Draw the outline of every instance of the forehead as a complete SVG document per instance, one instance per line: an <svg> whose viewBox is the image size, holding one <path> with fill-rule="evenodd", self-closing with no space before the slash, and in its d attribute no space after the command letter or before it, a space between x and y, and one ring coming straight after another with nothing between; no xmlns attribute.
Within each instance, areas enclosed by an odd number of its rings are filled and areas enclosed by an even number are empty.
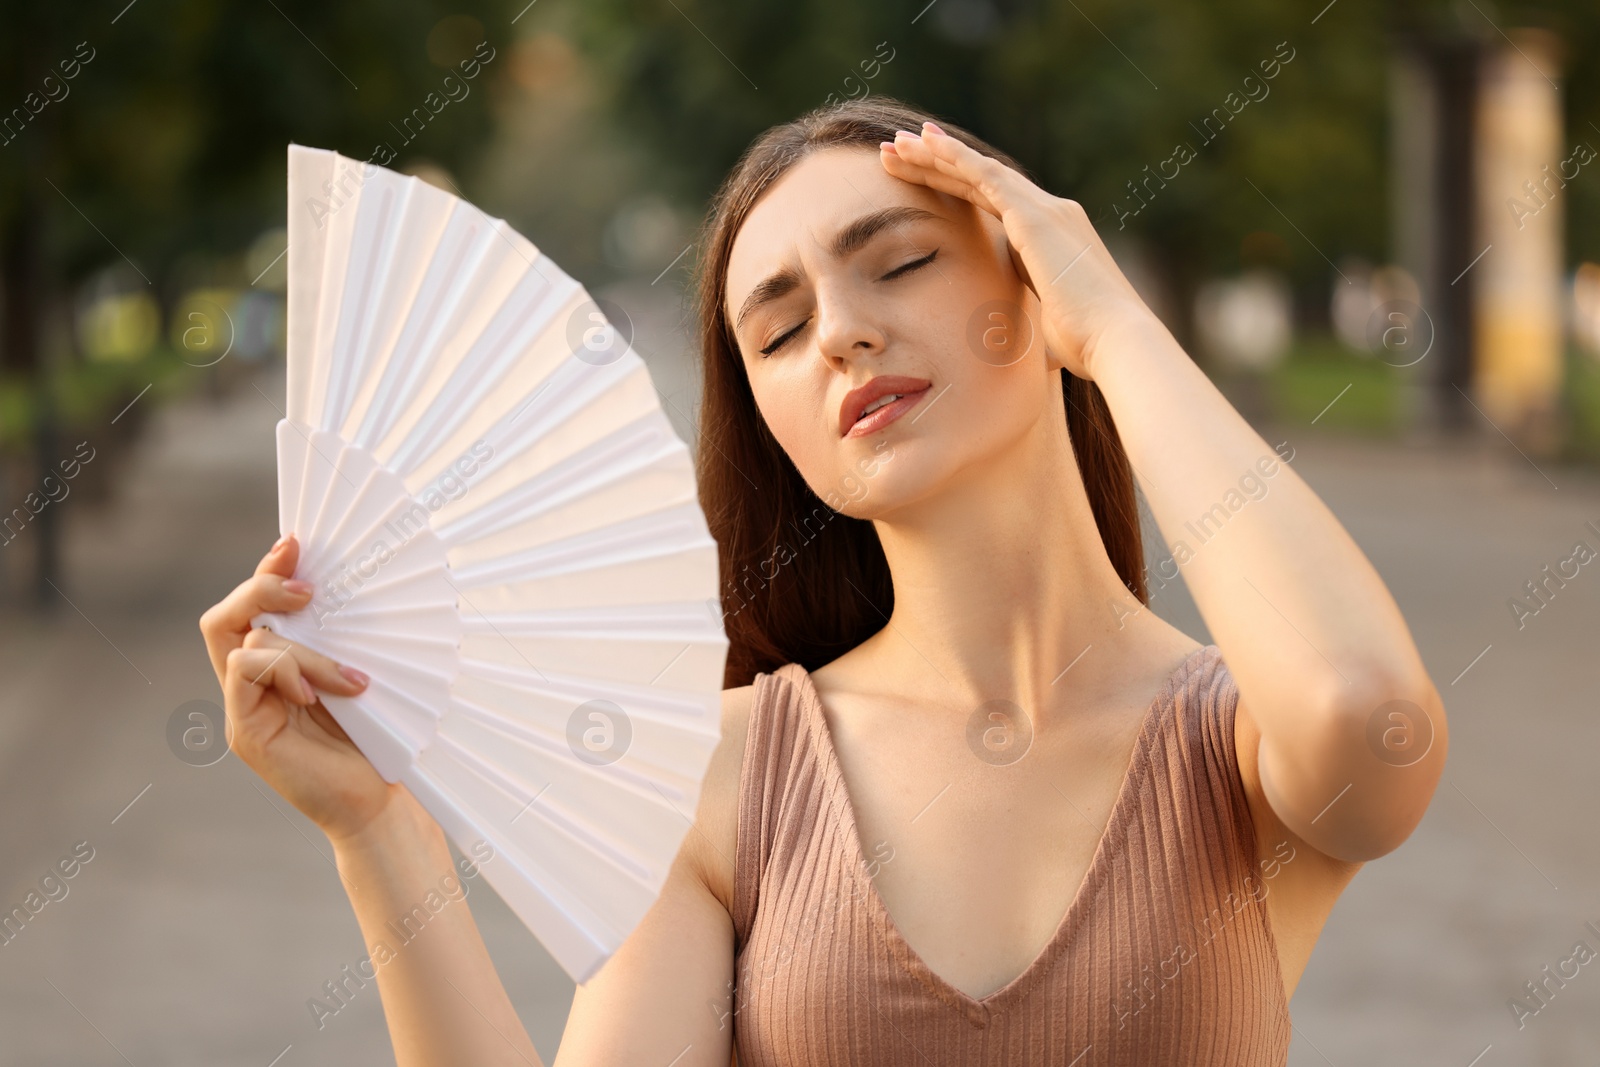
<svg viewBox="0 0 1600 1067"><path fill-rule="evenodd" d="M797 250L809 259L825 255L824 248L842 228L867 213L900 206L922 207L958 224L965 218L954 197L892 176L880 164L877 151L860 146L818 149L793 166L763 194L742 225L730 251L725 301L731 321L746 293L775 270L787 266L800 267Z"/></svg>

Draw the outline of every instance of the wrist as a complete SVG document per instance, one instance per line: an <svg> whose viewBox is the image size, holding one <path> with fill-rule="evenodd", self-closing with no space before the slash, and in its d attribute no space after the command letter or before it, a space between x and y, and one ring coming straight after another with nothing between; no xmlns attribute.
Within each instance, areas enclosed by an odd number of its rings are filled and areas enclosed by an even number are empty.
<svg viewBox="0 0 1600 1067"><path fill-rule="evenodd" d="M340 865L397 853L415 856L420 850L435 851L448 855L448 847L442 829L437 822L403 785L391 785L391 795L381 810L361 828L346 834L327 833Z"/></svg>
<svg viewBox="0 0 1600 1067"><path fill-rule="evenodd" d="M1189 357L1160 319L1142 305L1138 311L1117 317L1097 334L1083 359L1092 379L1104 389L1112 387L1112 379L1124 373L1140 378L1159 365L1170 365L1174 358L1189 362Z"/></svg>

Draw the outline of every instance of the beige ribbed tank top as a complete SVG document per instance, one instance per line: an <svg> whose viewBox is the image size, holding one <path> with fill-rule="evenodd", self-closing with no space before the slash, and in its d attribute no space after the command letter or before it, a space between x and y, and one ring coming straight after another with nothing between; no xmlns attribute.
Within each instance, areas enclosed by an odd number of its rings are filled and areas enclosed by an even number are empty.
<svg viewBox="0 0 1600 1067"><path fill-rule="evenodd" d="M1120 791L1081 886L1050 940L1023 973L986 997L974 998L939 978L903 939L871 881L875 869L861 850L849 800L816 689L804 667L793 663L756 678L739 804L733 907L736 947L733 1027L739 1067L860 1064L875 1067L1018 1064L1069 1067L1279 1067L1286 1063L1291 1031L1279 957L1263 899L1270 889L1256 863L1252 820L1240 778L1234 743L1235 685L1214 644L1196 650L1174 671L1146 713Z"/></svg>

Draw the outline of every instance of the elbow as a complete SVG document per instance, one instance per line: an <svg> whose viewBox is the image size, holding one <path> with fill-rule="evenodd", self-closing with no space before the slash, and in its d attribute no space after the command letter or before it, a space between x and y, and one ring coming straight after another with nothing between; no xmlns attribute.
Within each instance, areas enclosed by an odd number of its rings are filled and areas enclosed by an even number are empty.
<svg viewBox="0 0 1600 1067"><path fill-rule="evenodd" d="M1424 670L1414 674L1370 673L1337 688L1324 705L1324 721L1332 722L1348 744L1352 734L1359 734L1372 767L1400 770L1420 766L1441 771L1448 734L1445 711L1439 692Z"/></svg>
<svg viewBox="0 0 1600 1067"><path fill-rule="evenodd" d="M1343 700L1335 701L1331 715L1345 759L1352 793L1360 792L1348 810L1340 858L1363 861L1379 858L1396 850L1410 837L1424 817L1441 778L1448 751L1448 726L1442 698L1424 670L1411 675L1370 675L1350 687Z"/></svg>
<svg viewBox="0 0 1600 1067"><path fill-rule="evenodd" d="M1373 673L1340 681L1309 719L1315 724L1295 758L1262 760L1263 785L1285 803L1279 814L1304 840L1332 858L1348 862L1366 862L1394 852L1409 838L1423 819L1440 780L1448 748L1448 732L1442 698L1424 672L1410 677Z"/></svg>

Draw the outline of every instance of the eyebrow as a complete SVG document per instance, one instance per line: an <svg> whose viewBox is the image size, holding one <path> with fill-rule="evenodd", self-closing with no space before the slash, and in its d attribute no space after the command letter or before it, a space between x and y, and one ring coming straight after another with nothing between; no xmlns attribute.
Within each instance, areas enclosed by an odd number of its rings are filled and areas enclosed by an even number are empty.
<svg viewBox="0 0 1600 1067"><path fill-rule="evenodd" d="M936 213L917 206L901 205L870 212L852 221L837 232L826 248L833 259L843 259L863 247L882 231L909 222L943 218ZM761 307L784 296L799 286L801 278L790 268L784 267L770 275L755 286L745 300L736 317L734 327L736 332L747 317Z"/></svg>

